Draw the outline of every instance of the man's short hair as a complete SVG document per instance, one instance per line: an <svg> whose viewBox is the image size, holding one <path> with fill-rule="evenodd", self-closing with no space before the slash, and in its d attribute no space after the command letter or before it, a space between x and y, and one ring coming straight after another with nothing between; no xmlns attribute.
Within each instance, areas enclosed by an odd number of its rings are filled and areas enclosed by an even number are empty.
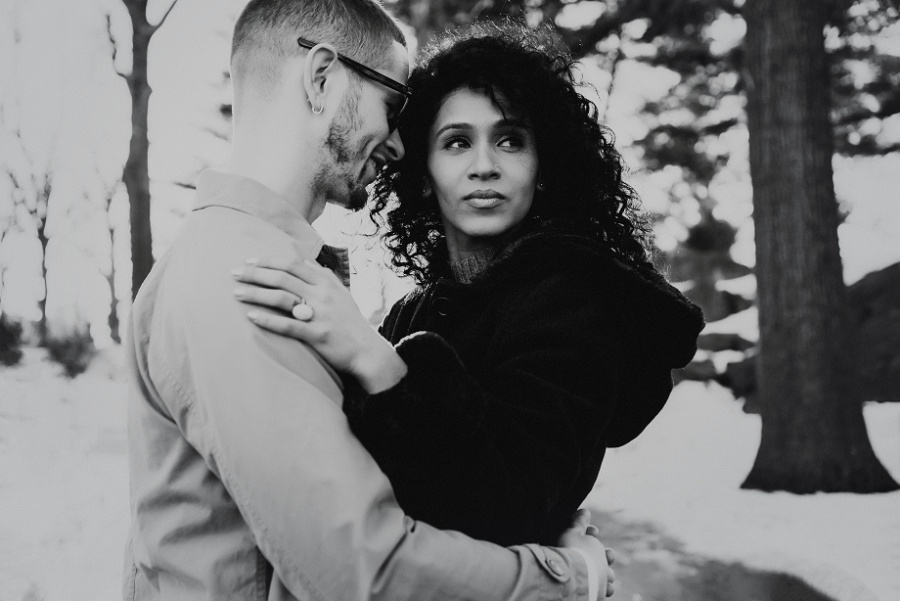
<svg viewBox="0 0 900 601"><path fill-rule="evenodd" d="M264 92L277 88L284 61L301 53L297 38L302 37L317 43L330 43L340 53L373 68L389 67L391 43L396 41L406 46L405 37L393 19L376 0L250 0L236 22L232 43L231 63L233 75L239 76L251 73Z"/></svg>

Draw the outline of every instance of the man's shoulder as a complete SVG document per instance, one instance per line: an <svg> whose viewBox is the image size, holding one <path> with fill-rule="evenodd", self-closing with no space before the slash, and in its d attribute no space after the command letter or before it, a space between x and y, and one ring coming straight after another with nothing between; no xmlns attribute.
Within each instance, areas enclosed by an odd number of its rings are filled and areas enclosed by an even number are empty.
<svg viewBox="0 0 900 601"><path fill-rule="evenodd" d="M232 272L245 264L247 259L296 254L299 250L287 234L252 217L238 218L238 227L228 225L236 215L204 215L198 220L194 214L185 225L145 282L135 302L132 314L138 354L143 356L153 380L187 382L205 376L220 379L234 375L218 365L243 364L251 358L265 356L299 373L309 382L333 396L335 379L308 348L288 338L265 334L247 318L248 306L238 301L234 294L236 283ZM198 364L212 362L215 366L204 370Z"/></svg>
<svg viewBox="0 0 900 601"><path fill-rule="evenodd" d="M157 284L156 295L164 293L185 302L219 297L225 291L230 295L234 282L232 271L245 264L248 259L270 256L297 255L303 246L275 226L249 215L223 207L210 207L191 214L165 255L155 267L148 281L152 278Z"/></svg>
<svg viewBox="0 0 900 601"><path fill-rule="evenodd" d="M166 252L153 268L139 291L132 308L135 335L149 344L153 339L153 346L175 348L194 333L205 337L247 329L246 307L236 300L233 293L236 283L232 272L246 263L247 259L275 256L296 255L301 249L288 234L258 219L229 209L210 208L191 214Z"/></svg>

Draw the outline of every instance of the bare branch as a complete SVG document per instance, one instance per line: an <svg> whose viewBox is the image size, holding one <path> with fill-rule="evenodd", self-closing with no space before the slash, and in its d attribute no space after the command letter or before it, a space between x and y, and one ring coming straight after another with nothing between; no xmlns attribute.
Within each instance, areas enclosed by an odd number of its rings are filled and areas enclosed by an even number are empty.
<svg viewBox="0 0 900 601"><path fill-rule="evenodd" d="M618 69L623 58L621 40L613 55L609 70L610 74L609 84L606 91L606 100L602 115L598 114L598 118L601 123L605 122L606 118L608 114L616 81L616 76L618 73Z"/></svg>
<svg viewBox="0 0 900 601"><path fill-rule="evenodd" d="M217 139L222 140L226 142L230 142L230 138L228 134L217 130L211 127L203 127L201 130L211 135Z"/></svg>
<svg viewBox="0 0 900 601"><path fill-rule="evenodd" d="M116 60L118 52L116 40L112 32L111 20L111 16L108 12L106 15L106 25L108 37L112 50L112 61L114 69L117 75L127 80L129 76L123 73L116 68Z"/></svg>
<svg viewBox="0 0 900 601"><path fill-rule="evenodd" d="M155 25L151 25L151 28L154 32L162 26L175 6L179 0L173 0L172 3L163 15L159 22Z"/></svg>

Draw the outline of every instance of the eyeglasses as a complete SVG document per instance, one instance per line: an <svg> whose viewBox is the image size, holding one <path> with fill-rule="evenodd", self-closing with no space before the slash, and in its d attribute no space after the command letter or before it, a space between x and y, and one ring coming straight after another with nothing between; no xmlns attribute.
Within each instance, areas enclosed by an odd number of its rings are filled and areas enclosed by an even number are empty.
<svg viewBox="0 0 900 601"><path fill-rule="evenodd" d="M360 63L338 53L336 58L359 73L361 75L386 87L402 96L403 101L398 110L392 114L388 115L388 125L391 132L395 130L397 126L399 118L405 108L411 93L411 89L407 86L396 81ZM301 37L296 40L300 47L310 49L314 47L316 43Z"/></svg>

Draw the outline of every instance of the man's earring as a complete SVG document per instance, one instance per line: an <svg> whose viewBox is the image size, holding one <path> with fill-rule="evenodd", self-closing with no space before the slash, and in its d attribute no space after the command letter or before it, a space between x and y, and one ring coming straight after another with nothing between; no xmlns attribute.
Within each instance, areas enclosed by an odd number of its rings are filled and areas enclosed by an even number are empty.
<svg viewBox="0 0 900 601"><path fill-rule="evenodd" d="M544 191L545 189L545 187L543 183L542 182L538 182L536 186L536 189L539 191Z"/></svg>
<svg viewBox="0 0 900 601"><path fill-rule="evenodd" d="M314 106L313 105L312 110L313 114L317 115L321 115L323 113L324 109L324 105L319 105L318 109Z"/></svg>

